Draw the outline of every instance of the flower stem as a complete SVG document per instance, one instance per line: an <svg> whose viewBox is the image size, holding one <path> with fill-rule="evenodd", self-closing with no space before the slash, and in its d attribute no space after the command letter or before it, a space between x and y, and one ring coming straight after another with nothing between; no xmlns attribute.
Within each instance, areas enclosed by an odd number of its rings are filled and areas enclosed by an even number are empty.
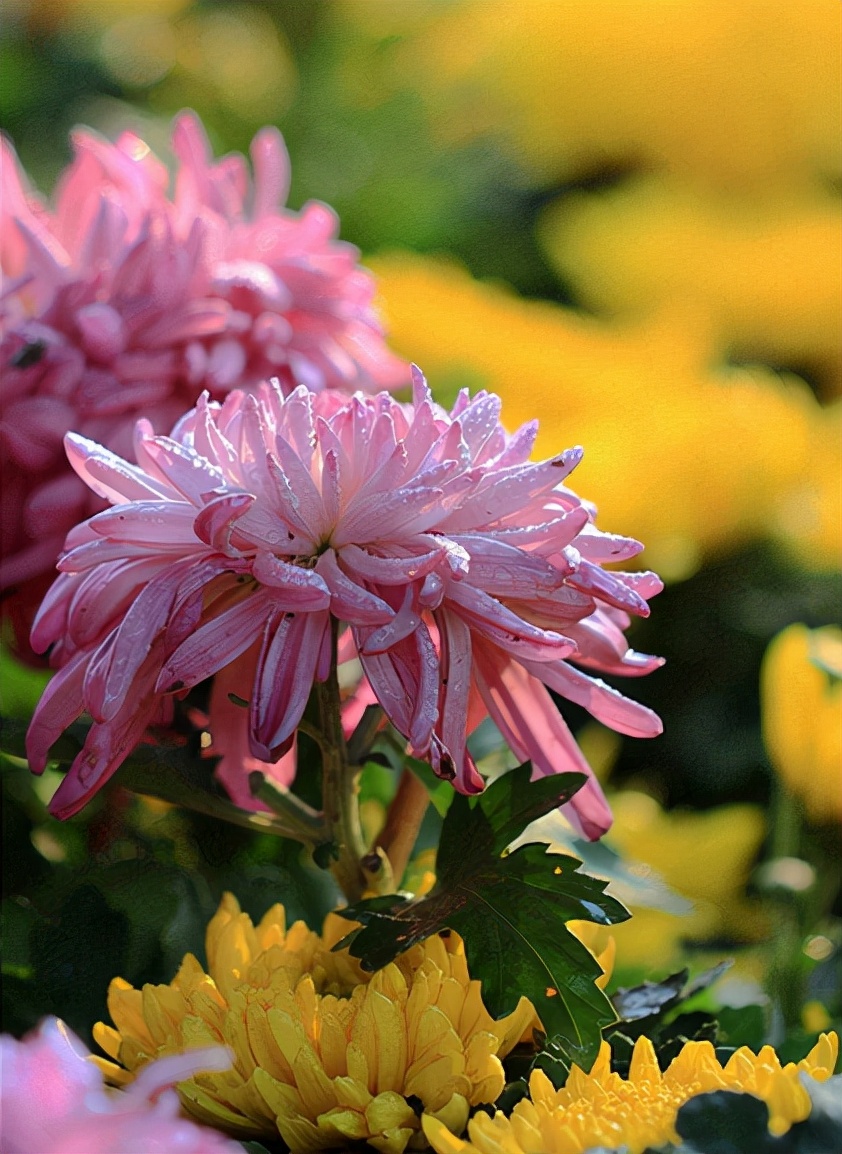
<svg viewBox="0 0 842 1154"><path fill-rule="evenodd" d="M331 664L327 679L315 686L321 735L323 800L322 807L329 838L334 844L337 857L331 868L348 901L353 902L362 897L367 885L361 862L366 850L359 814L358 795L359 771L350 764L341 718L339 685L337 675L337 622L332 618L333 638Z"/></svg>
<svg viewBox="0 0 842 1154"><path fill-rule="evenodd" d="M397 791L389 807L386 822L377 840L377 847L383 850L389 862L395 885L398 886L405 871L429 802L428 790L410 769L404 768Z"/></svg>
<svg viewBox="0 0 842 1154"><path fill-rule="evenodd" d="M289 790L275 783L256 770L249 777L249 783L252 793L267 805L278 818L277 826L286 828L284 835L310 846L316 845L328 840L328 831L322 816L298 798Z"/></svg>
<svg viewBox="0 0 842 1154"><path fill-rule="evenodd" d="M778 1009L787 1033L799 1025L806 977L801 949L805 934L805 908L809 895L801 890L800 886L786 886L787 875L785 870L773 895L772 908L774 927L774 941L767 983L774 1005ZM772 864L787 865L800 862L801 836L801 819L794 800L780 784L773 797L772 831L771 838Z"/></svg>

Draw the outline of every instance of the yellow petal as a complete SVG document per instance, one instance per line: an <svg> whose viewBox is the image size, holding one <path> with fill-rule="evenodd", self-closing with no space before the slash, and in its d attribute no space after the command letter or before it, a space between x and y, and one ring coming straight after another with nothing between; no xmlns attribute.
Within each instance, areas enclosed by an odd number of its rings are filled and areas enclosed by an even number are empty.
<svg viewBox="0 0 842 1154"><path fill-rule="evenodd" d="M395 1004L376 991L372 990L368 1001L376 1034L376 1084L379 1091L398 1091L403 1087L407 1064L407 1044L405 1020L403 1015Z"/></svg>
<svg viewBox="0 0 842 1154"><path fill-rule="evenodd" d="M470 1105L466 1098L459 1094L453 1094L448 1102L434 1113L434 1117L447 1126L452 1133L458 1135L463 1133L467 1124L470 1111ZM492 1100L483 1097L482 1101Z"/></svg>
<svg viewBox="0 0 842 1154"><path fill-rule="evenodd" d="M369 1125L370 1133L373 1135L393 1129L408 1127L414 1128L415 1120L415 1113L402 1095L391 1091L387 1091L379 1094L373 1098L366 1109L365 1115Z"/></svg>
<svg viewBox="0 0 842 1154"><path fill-rule="evenodd" d="M98 1021L93 1027L92 1032L93 1037L97 1044L113 1059L118 1059L121 1040L121 1036L119 1032L106 1024Z"/></svg>
<svg viewBox="0 0 842 1154"><path fill-rule="evenodd" d="M372 1099L372 1095L366 1087L352 1077L338 1077L333 1080L334 1091L339 1105L364 1113Z"/></svg>
<svg viewBox="0 0 842 1154"><path fill-rule="evenodd" d="M443 1122L428 1114L424 1114L421 1120L424 1133L436 1154L464 1154L471 1150L471 1146L454 1135Z"/></svg>
<svg viewBox="0 0 842 1154"><path fill-rule="evenodd" d="M798 1069L806 1071L819 1080L824 1081L834 1072L839 1052L839 1042L838 1035L834 1032L822 1033L817 1042L805 1058L798 1063Z"/></svg>
<svg viewBox="0 0 842 1154"><path fill-rule="evenodd" d="M340 1134L350 1140L361 1140L368 1137L370 1130L369 1125L364 1114L350 1109L340 1108L335 1108L317 1117L317 1125L321 1128L329 1126L335 1129Z"/></svg>

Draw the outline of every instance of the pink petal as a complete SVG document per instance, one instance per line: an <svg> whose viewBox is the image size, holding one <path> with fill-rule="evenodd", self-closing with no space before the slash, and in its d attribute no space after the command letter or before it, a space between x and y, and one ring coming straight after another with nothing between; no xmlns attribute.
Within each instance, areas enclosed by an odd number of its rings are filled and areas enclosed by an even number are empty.
<svg viewBox="0 0 842 1154"><path fill-rule="evenodd" d="M49 811L53 816L63 819L69 818L83 808L97 791L107 782L138 743L155 712L156 703L150 693L141 691L137 698L124 705L122 711L106 724L94 724L89 731L83 750L77 756L49 805ZM148 680L149 667L145 677L137 680ZM154 665L154 659L148 665Z"/></svg>
<svg viewBox="0 0 842 1154"><path fill-rule="evenodd" d="M193 530L196 513L195 507L187 502L154 500L138 500L114 507L89 519L88 524L97 534L113 542L123 542L131 544L149 544L170 548L181 542L195 547L197 543Z"/></svg>
<svg viewBox="0 0 842 1154"><path fill-rule="evenodd" d="M568 583L584 592L592 594L611 605L643 617L648 617L650 612L649 607L643 597L630 587L631 583L624 581L624 575L607 571L588 561L583 561L579 569L568 577Z"/></svg>
<svg viewBox="0 0 842 1154"><path fill-rule="evenodd" d="M237 556L239 552L231 544L231 537L239 520L254 504L255 497L247 493L235 493L222 495L211 499L195 517L193 525L195 536L217 551L229 555Z"/></svg>
<svg viewBox="0 0 842 1154"><path fill-rule="evenodd" d="M252 752L267 762L276 760L295 731L301 719L314 683L317 665L324 636L329 629L329 615L326 611L309 614L284 613L272 616L266 624L250 708L252 735Z"/></svg>
<svg viewBox="0 0 842 1154"><path fill-rule="evenodd" d="M348 577L340 568L334 550L328 549L320 556L315 569L326 582L331 594L331 610L338 619L353 625L364 626L381 625L391 620L395 611L383 600Z"/></svg>
<svg viewBox="0 0 842 1154"><path fill-rule="evenodd" d="M447 590L445 603L465 618L473 629L481 633L496 645L521 660L529 658L540 661L554 661L575 651L575 645L566 637L553 631L539 628L524 620L494 598L466 582L451 582Z"/></svg>
<svg viewBox="0 0 842 1154"><path fill-rule="evenodd" d="M92 441L75 433L68 433L64 441L68 459L79 476L99 496L113 504L118 504L135 500L153 500L172 496L171 490L164 484L151 477L141 469L129 464L120 457Z"/></svg>
<svg viewBox="0 0 842 1154"><path fill-rule="evenodd" d="M258 552L252 564L252 573L260 583L270 589L273 604L280 609L310 612L329 608L331 603L331 592L323 577L317 572L284 561L268 553Z"/></svg>
<svg viewBox="0 0 842 1154"><path fill-rule="evenodd" d="M256 220L271 213L286 202L289 189L290 177L289 157L281 135L274 127L265 127L253 139L251 147L251 155L255 173L255 189L252 216Z"/></svg>
<svg viewBox="0 0 842 1154"><path fill-rule="evenodd" d="M583 772L589 779L562 811L578 831L590 840L597 840L611 827L612 815L601 788L544 686L513 661L502 666L496 657L474 647L478 686L491 716L516 756L531 761L535 772L541 776L565 772Z"/></svg>
<svg viewBox="0 0 842 1154"><path fill-rule="evenodd" d="M349 544L337 551L345 569L363 579L382 585L400 585L423 578L434 569L443 557L445 547L416 556L403 557L379 556L354 544Z"/></svg>
<svg viewBox="0 0 842 1154"><path fill-rule="evenodd" d="M405 591L403 602L400 608L391 620L367 636L362 651L368 654L382 652L401 641L421 626L421 618L419 613L417 590L409 585Z"/></svg>
<svg viewBox="0 0 842 1154"><path fill-rule="evenodd" d="M209 677L242 654L262 633L272 602L266 592L258 591L250 593L213 619L204 624L185 640L166 661L157 680L156 693L168 693L192 686Z"/></svg>
<svg viewBox="0 0 842 1154"><path fill-rule="evenodd" d="M37 774L42 773L47 763L49 750L61 734L80 716L84 709L82 688L90 656L86 651L76 655L49 681L35 710L26 735L26 749L30 769Z"/></svg>
<svg viewBox="0 0 842 1154"><path fill-rule="evenodd" d="M539 664L524 660L523 666L537 678L560 695L583 707L606 726L629 736L649 738L657 736L664 730L659 717L650 709L626 697L600 680L590 677L563 662Z"/></svg>
<svg viewBox="0 0 842 1154"><path fill-rule="evenodd" d="M455 789L465 793L473 793L484 784L467 752L466 745L469 703L472 684L472 650L470 630L458 615L445 610L436 616L441 642L441 699L439 720L435 729L452 763Z"/></svg>
<svg viewBox="0 0 842 1154"><path fill-rule="evenodd" d="M186 562L167 568L150 582L139 594L132 604L114 635L108 661L95 677L89 673L85 686L85 704L95 720L102 722L109 721L122 709L136 677L151 652L155 641L167 625L179 583L185 572Z"/></svg>
<svg viewBox="0 0 842 1154"><path fill-rule="evenodd" d="M497 539L477 534L473 535L461 535L454 539L468 554L470 583L497 597L523 597L540 591L555 590L563 583L564 574L546 561Z"/></svg>

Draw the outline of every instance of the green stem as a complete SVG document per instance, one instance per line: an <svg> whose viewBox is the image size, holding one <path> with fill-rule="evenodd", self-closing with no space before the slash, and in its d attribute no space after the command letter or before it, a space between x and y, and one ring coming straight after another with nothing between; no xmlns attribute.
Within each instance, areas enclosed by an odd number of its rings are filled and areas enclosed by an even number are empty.
<svg viewBox="0 0 842 1154"><path fill-rule="evenodd" d="M808 896L801 892L782 888L775 893L773 902L774 941L768 983L773 1002L778 1004L787 1031L799 1025L804 992L805 976L801 950L805 932L805 908ZM783 787L778 784L773 799L773 808L771 842L772 861L800 858L801 818L793 799Z"/></svg>
<svg viewBox="0 0 842 1154"><path fill-rule="evenodd" d="M350 764L341 718L339 685L337 675L337 622L332 618L333 639L330 670L326 680L315 685L322 739L323 787L322 805L328 840L333 841L338 855L331 870L350 903L360 899L368 885L361 863L366 851L359 814L358 795L359 771Z"/></svg>
<svg viewBox="0 0 842 1154"><path fill-rule="evenodd" d="M288 790L276 784L256 770L249 776L249 784L253 794L266 804L279 819L279 824L285 828L285 835L310 846L315 846L329 840L329 832L323 816L307 805Z"/></svg>

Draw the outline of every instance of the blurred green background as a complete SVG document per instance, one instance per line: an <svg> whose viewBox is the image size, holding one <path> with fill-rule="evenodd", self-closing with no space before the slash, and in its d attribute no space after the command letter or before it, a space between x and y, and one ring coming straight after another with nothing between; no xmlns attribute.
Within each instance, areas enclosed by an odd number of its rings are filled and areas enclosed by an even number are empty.
<svg viewBox="0 0 842 1154"><path fill-rule="evenodd" d="M616 825L607 843L627 861L620 871L637 915L618 931L618 982L725 955L739 959L721 997L764 1006L760 1033L801 1053L803 1039L840 1017L839 831L842 809L842 635L839 630L842 481L840 307L842 303L840 14L837 0L638 0L366 0L231 2L168 0L6 0L0 59L0 118L33 182L47 195L70 156L68 131L81 122L112 138L131 126L167 159L170 118L185 106L201 114L217 152L244 151L262 123L280 126L292 157L292 208L314 197L332 204L380 282L380 302L395 350L420 364L443 401L464 384L500 392L508 425L541 417L540 452L582 442L587 454L573 485L599 506L601 527L639 536L668 587L632 634L634 647L667 656L666 668L630 688L664 717L665 734L653 742L622 741L565 704L587 754L614 794ZM293 916L317 917L332 901L324 876L302 862L296 847L131 795L116 781L84 814L61 827L45 814L55 779L32 782L23 763L4 758L4 1027L18 1033L47 1012L60 1013L83 1037L104 1012L107 983L117 972L133 983L169 980L186 947L201 953L203 928L226 887L256 916L280 898ZM25 719L45 678L3 660L3 713ZM668 888L689 900L689 913L651 909ZM372 822L393 782L367 782Z"/></svg>

